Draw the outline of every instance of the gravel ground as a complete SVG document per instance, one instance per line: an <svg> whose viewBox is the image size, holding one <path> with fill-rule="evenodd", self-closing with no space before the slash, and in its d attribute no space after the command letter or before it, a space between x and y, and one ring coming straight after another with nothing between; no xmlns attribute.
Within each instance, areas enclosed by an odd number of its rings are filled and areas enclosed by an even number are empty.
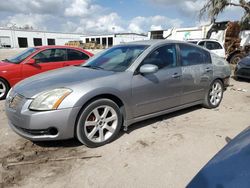
<svg viewBox="0 0 250 188"><path fill-rule="evenodd" d="M33 143L15 134L8 126L6 117L4 111L4 101L0 101L0 161L2 164L0 167L0 187L50 187L52 188L71 187L161 187L180 188L185 187L192 178L222 147L226 145L226 137L233 138L243 130L250 125L250 84L246 81L237 82L231 79L232 86L224 93L224 98L219 108L210 110L197 106L135 124L129 128L128 132L121 132L120 137L113 142L105 146L95 149L91 149L81 145L75 140L52 142L43 142ZM6 50L0 49L0 60L13 54L17 53L17 50ZM237 91L245 88L246 91ZM12 166L7 166L11 164L19 164ZM31 164L22 164L27 162Z"/></svg>

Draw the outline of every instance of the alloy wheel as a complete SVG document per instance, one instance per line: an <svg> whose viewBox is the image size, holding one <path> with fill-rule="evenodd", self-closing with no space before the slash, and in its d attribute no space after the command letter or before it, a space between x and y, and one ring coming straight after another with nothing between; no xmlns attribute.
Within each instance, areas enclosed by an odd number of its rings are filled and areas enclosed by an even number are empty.
<svg viewBox="0 0 250 188"><path fill-rule="evenodd" d="M105 105L97 107L89 113L84 123L84 132L88 139L93 142L98 143L103 142L109 139L114 133L117 128L118 124L118 115L114 109L110 106Z"/></svg>
<svg viewBox="0 0 250 188"><path fill-rule="evenodd" d="M1 80L0 83L0 98L4 96L6 93L7 89L5 85Z"/></svg>
<svg viewBox="0 0 250 188"><path fill-rule="evenodd" d="M222 93L223 93L221 84L219 82L215 82L215 84L214 82L210 91L209 98L211 104L215 106L219 104L222 98Z"/></svg>

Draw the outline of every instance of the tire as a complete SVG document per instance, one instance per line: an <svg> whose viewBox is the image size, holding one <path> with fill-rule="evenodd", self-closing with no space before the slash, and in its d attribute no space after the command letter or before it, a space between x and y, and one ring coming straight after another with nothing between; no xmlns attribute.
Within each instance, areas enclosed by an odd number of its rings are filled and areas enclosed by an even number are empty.
<svg viewBox="0 0 250 188"><path fill-rule="evenodd" d="M80 114L76 124L76 138L83 144L89 147L98 147L106 144L114 140L117 136L121 128L122 124L122 115L118 105L111 100L107 99L99 99L92 102L85 107Z"/></svg>
<svg viewBox="0 0 250 188"><path fill-rule="evenodd" d="M217 79L218 80L213 81L205 97L205 99L203 105L205 107L210 109L215 108L219 106L222 100L223 96L224 87L222 82L221 81Z"/></svg>
<svg viewBox="0 0 250 188"><path fill-rule="evenodd" d="M240 60L244 57L244 55L240 53L238 53L234 54L229 60L229 63L233 65L237 65Z"/></svg>
<svg viewBox="0 0 250 188"><path fill-rule="evenodd" d="M8 84L4 79L0 78L0 100L1 100L5 99L7 95L10 88Z"/></svg>

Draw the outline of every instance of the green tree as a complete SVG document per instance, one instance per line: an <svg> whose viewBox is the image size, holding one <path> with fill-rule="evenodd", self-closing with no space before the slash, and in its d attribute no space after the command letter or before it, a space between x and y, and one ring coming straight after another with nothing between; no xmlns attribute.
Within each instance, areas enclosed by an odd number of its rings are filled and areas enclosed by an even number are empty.
<svg viewBox="0 0 250 188"><path fill-rule="evenodd" d="M229 0L207 0L206 4L203 7L200 11L200 19L205 16L208 16L212 23L217 19L218 15L224 11L227 7L232 6L240 7L244 10L244 14L242 18L241 19L240 23L243 28L250 28L250 1L244 0L239 0L235 1Z"/></svg>

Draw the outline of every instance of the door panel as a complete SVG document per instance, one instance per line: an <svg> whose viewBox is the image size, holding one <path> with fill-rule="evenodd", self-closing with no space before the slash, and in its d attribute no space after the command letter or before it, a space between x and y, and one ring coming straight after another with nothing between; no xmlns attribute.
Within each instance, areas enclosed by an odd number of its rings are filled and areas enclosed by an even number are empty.
<svg viewBox="0 0 250 188"><path fill-rule="evenodd" d="M206 89L208 88L212 75L212 64L202 64L198 65L186 66L182 67L182 73L183 81L182 79L183 84L182 95L182 104L185 104L201 100L203 100L205 95Z"/></svg>
<svg viewBox="0 0 250 188"><path fill-rule="evenodd" d="M165 69L160 70L156 73L152 74L144 75L139 74L134 76L132 80L132 96L133 104L135 104L134 109L134 116L136 117L156 112L180 105L181 96L181 77L177 76L176 78L177 73L179 76L181 73L181 67Z"/></svg>
<svg viewBox="0 0 250 188"><path fill-rule="evenodd" d="M59 68L62 68L66 59L66 49L56 49L52 48L54 49L48 49L40 52L33 57L31 58L35 59L36 63L32 64L23 64L22 67L22 75L23 79L34 75L37 74L47 71Z"/></svg>
<svg viewBox="0 0 250 188"><path fill-rule="evenodd" d="M44 63L36 63L32 65L28 64L23 64L22 67L22 79L38 74L43 72L59 68L62 68L64 62L48 62Z"/></svg>
<svg viewBox="0 0 250 188"><path fill-rule="evenodd" d="M189 44L179 44L180 52L180 56L182 67L182 98L181 103L182 105L190 103L204 99L206 91L209 86L213 73L213 67L211 63L211 60L210 53L203 49L188 45Z"/></svg>
<svg viewBox="0 0 250 188"><path fill-rule="evenodd" d="M134 117L137 117L160 111L165 110L172 107L180 105L181 95L181 67L179 67L177 61L177 57L175 45L170 44L158 48L152 51L142 62L138 69L145 64L152 64L156 65L159 69L156 73L148 74L137 74L133 76L132 81L132 100L134 105L133 108L133 113Z"/></svg>

